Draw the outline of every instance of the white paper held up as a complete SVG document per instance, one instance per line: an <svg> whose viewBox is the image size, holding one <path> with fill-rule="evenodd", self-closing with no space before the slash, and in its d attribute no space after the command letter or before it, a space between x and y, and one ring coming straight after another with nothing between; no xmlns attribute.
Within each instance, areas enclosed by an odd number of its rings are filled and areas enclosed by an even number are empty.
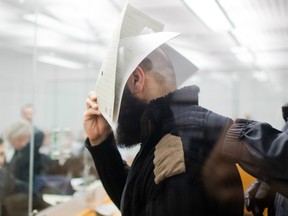
<svg viewBox="0 0 288 216"><path fill-rule="evenodd" d="M136 9L126 2L125 6L121 14L121 20L114 33L110 47L101 67L96 86L97 102L101 113L114 130L116 128L120 109L120 105L125 85L129 77L142 60L155 49L181 33L167 32L163 32L164 25ZM180 82L181 82L190 75L197 71L197 67L175 50L166 44L164 47L167 54L170 58L175 69L176 75L176 79L180 75ZM184 73L177 68L178 66L185 67ZM180 84L178 80L176 84Z"/></svg>

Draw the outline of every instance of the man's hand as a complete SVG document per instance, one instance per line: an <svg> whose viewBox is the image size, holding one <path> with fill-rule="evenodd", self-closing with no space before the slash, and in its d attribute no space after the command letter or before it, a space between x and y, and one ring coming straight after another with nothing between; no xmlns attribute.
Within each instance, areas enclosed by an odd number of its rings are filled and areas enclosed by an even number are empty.
<svg viewBox="0 0 288 216"><path fill-rule="evenodd" d="M105 140L112 131L111 127L98 109L96 92L92 91L93 92L90 92L86 101L86 111L84 112L83 123L84 129L89 139L92 146L94 146L98 145Z"/></svg>
<svg viewBox="0 0 288 216"><path fill-rule="evenodd" d="M263 213L264 209L270 206L273 204L274 198L274 194L270 187L267 183L257 180L251 184L245 192L245 205L247 210L253 212L253 215L258 216L263 216Z"/></svg>

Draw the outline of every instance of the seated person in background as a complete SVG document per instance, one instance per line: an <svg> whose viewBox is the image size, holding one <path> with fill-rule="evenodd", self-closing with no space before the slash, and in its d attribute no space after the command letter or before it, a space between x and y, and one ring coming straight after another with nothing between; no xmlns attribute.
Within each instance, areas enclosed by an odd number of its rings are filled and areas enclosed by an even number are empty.
<svg viewBox="0 0 288 216"><path fill-rule="evenodd" d="M13 194L5 199L5 208L7 212L11 212L10 216L11 215L17 215L20 212L24 212L27 214L28 201L29 181L30 152L30 146L31 126L28 122L24 121L17 121L9 126L5 131L4 134L5 141L9 147L8 152L9 159L6 164L8 169L11 173L15 179L16 186ZM37 175L41 173L43 169L43 165L39 159L41 155L39 154L38 150L35 145L34 152L34 156L33 179ZM35 193L33 190L33 207L39 210L45 208L49 205L42 200L42 194ZM20 210L17 214L11 213ZM14 203L18 203L17 208Z"/></svg>
<svg viewBox="0 0 288 216"><path fill-rule="evenodd" d="M11 194L14 190L15 188L14 179L5 166L5 160L4 147L3 140L4 139L0 138L0 203L2 203L1 200Z"/></svg>
<svg viewBox="0 0 288 216"><path fill-rule="evenodd" d="M28 185L29 179L30 154L30 150L31 144L30 145L31 130L31 126L28 122L24 121L17 121L10 125L5 131L4 136L8 147L10 144L10 147L8 155L7 166L11 172L18 181L23 181L24 185ZM34 179L37 175L43 175L49 167L49 164L45 164L42 162L47 161L43 159L44 155L40 154L39 149L41 145L35 143L34 150L33 154L34 160L33 175ZM37 141L42 143L44 137L40 139L34 139L35 142ZM27 192L27 187L21 189L21 192ZM10 153L13 152L13 154Z"/></svg>
<svg viewBox="0 0 288 216"><path fill-rule="evenodd" d="M17 181L7 168L5 162L4 150L4 146L1 138L0 141L0 180L1 178L0 185L0 203L1 215L6 216L15 216L13 215L21 216L25 216L27 215L28 207L28 195L27 191L28 189L28 185L20 181ZM24 189L26 193L20 192L18 191L23 191Z"/></svg>
<svg viewBox="0 0 288 216"><path fill-rule="evenodd" d="M176 83L174 70L169 58L162 49L158 48L148 55L135 69L127 81L121 104L116 139L111 128L98 109L96 93L91 91L86 103L87 109L84 115L84 126L87 136L86 145L94 160L100 178L111 199L121 210L122 216L175 216L193 215L198 216L243 216L243 192L241 180L235 164L223 160L216 155L214 159L214 165L221 167L222 173L215 173L214 166L203 175L203 168L211 150L232 122L229 118L224 117L198 106L198 97L199 89L196 85L176 90ZM130 167L123 161L115 143L121 146L129 147L141 143L139 152ZM216 194L209 190L214 187L220 188L221 193ZM211 181L211 176L218 176Z"/></svg>
<svg viewBox="0 0 288 216"><path fill-rule="evenodd" d="M5 157L6 155L6 161L9 166L13 167L14 163L17 158L20 151L24 149L24 148L28 143L30 139L31 131L30 125L26 122L22 121L17 121L19 122L15 122L12 124L5 130L4 135L4 139L6 146Z"/></svg>
<svg viewBox="0 0 288 216"><path fill-rule="evenodd" d="M5 164L5 160L4 147L3 140L4 139L0 138L0 215L5 215L7 214L4 214L3 206L3 199L4 199L11 194L14 190L14 179L5 167L4 162Z"/></svg>
<svg viewBox="0 0 288 216"><path fill-rule="evenodd" d="M22 182L22 187L18 188L18 192L28 192L29 167L29 164L27 167L27 161L29 162L30 157L29 156L29 152L27 151L28 147L27 146L30 140L31 132L31 127L27 122L23 121L18 121L13 123L5 130L4 134L4 138L6 143L7 149L7 154L6 159L7 167L9 170L17 180L17 181Z"/></svg>
<svg viewBox="0 0 288 216"><path fill-rule="evenodd" d="M275 202L273 208L269 213L276 216L288 216L288 204L287 200L288 196L288 124L288 106L286 103L282 108L283 117L286 123L282 131L277 130L267 123L262 123L254 121L242 119L237 119L235 122L230 128L225 136L224 142L220 145L221 151L224 156L229 158L236 162L247 172L258 179L246 192L247 207L256 215L261 215L265 207L271 206L271 200ZM274 195L276 191L276 196L274 201Z"/></svg>
<svg viewBox="0 0 288 216"><path fill-rule="evenodd" d="M43 146L45 149L44 140L48 134L46 134L33 124L32 123L35 114L35 110L32 104L27 104L22 107L21 111L21 115L23 119L30 125L33 130L34 140L34 193L44 193L63 194L65 192L65 188L71 187L69 185L65 186L70 179L66 177L68 173L66 167L60 166L56 160L51 160L49 153L50 148L46 149L46 155L43 151ZM29 171L27 168L24 172L23 168L29 166L30 143L23 149L22 154L25 155L22 159L20 164L17 167L22 171L17 173L19 174L16 176L25 181L28 181ZM69 195L74 191L69 189Z"/></svg>

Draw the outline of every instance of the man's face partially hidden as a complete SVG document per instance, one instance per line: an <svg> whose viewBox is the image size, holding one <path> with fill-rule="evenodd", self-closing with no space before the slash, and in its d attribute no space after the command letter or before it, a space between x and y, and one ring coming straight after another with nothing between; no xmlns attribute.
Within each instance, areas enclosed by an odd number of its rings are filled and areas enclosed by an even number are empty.
<svg viewBox="0 0 288 216"><path fill-rule="evenodd" d="M132 147L140 142L141 134L141 118L147 105L147 104L138 99L139 98L134 97L130 91L127 86L126 86L124 90L119 114L117 132L117 140L120 146L128 147Z"/></svg>

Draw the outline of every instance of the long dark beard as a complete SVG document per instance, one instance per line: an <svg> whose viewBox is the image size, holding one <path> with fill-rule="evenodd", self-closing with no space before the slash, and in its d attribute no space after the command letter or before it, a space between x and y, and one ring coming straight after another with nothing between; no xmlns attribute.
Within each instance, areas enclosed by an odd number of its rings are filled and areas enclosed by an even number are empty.
<svg viewBox="0 0 288 216"><path fill-rule="evenodd" d="M126 148L132 147L140 143L141 133L141 117L144 112L147 105L147 104L141 101L132 95L129 89L126 87L124 90L119 114L117 132L116 136L117 142L120 147L128 147Z"/></svg>

